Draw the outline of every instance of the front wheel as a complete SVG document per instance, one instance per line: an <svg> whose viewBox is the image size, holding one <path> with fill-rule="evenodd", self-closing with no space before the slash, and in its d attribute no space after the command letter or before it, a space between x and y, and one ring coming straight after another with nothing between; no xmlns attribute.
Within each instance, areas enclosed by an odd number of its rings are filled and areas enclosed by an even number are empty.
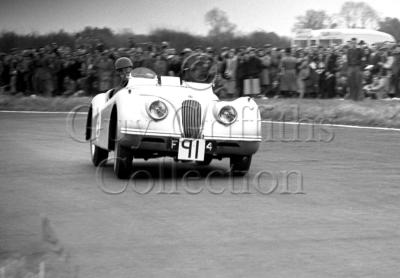
<svg viewBox="0 0 400 278"><path fill-rule="evenodd" d="M94 166L98 167L97 166L101 165L101 162L107 159L109 154L108 150L103 149L97 146L90 140L90 145L91 159L94 165Z"/></svg>
<svg viewBox="0 0 400 278"><path fill-rule="evenodd" d="M115 151L114 156L115 154L114 163L114 172L117 177L121 179L125 179L129 177L133 169L132 162L133 158L133 154L131 150L130 149L123 146L117 141L116 143L115 141Z"/></svg>
<svg viewBox="0 0 400 278"><path fill-rule="evenodd" d="M252 156L250 155L246 156L232 156L230 159L230 165L231 173L236 176L243 176L247 174L251 164Z"/></svg>

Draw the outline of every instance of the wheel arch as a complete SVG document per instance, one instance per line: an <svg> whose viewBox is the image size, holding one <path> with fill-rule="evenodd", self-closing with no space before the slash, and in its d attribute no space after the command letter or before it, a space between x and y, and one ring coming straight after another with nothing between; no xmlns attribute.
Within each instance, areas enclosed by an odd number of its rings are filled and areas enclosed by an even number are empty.
<svg viewBox="0 0 400 278"><path fill-rule="evenodd" d="M118 106L114 105L111 112L110 121L108 141L108 149L110 150L114 150L115 148L115 143L116 137L115 139L116 134L117 124L118 114L117 107Z"/></svg>
<svg viewBox="0 0 400 278"><path fill-rule="evenodd" d="M91 139L92 127L92 105L90 105L90 106L87 117L86 125L85 140L87 141Z"/></svg>

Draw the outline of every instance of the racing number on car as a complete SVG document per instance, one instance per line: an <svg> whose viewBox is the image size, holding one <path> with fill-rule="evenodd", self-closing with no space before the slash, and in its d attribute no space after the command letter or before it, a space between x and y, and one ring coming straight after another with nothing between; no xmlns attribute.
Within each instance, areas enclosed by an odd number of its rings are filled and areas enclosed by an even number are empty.
<svg viewBox="0 0 400 278"><path fill-rule="evenodd" d="M205 140L203 139L184 139L179 139L178 159L183 160L189 160L202 161L204 160L205 146Z"/></svg>

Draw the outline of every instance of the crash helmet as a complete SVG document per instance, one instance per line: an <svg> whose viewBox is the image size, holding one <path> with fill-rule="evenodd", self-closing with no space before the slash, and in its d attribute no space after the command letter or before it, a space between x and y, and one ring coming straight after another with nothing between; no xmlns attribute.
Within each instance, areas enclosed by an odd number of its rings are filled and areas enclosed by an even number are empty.
<svg viewBox="0 0 400 278"><path fill-rule="evenodd" d="M118 58L115 62L115 69L118 70L129 67L133 67L133 63L132 62L129 58L125 57L120 57L122 58Z"/></svg>

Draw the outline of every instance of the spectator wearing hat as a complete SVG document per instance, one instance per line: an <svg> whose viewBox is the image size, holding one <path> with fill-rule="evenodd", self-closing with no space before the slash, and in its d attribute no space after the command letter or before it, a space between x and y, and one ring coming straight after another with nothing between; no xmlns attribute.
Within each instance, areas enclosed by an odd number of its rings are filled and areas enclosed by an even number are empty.
<svg viewBox="0 0 400 278"><path fill-rule="evenodd" d="M365 45L363 49L362 47L363 52L362 65L362 66L364 69L367 65L368 67L371 63L371 49L369 48Z"/></svg>
<svg viewBox="0 0 400 278"><path fill-rule="evenodd" d="M297 84L298 88L299 98L303 98L305 96L306 90L306 80L309 79L310 75L309 58L302 50L299 54L298 63L298 67Z"/></svg>
<svg viewBox="0 0 400 278"><path fill-rule="evenodd" d="M44 49L41 49L35 61L35 70L33 78L34 82L34 91L38 94L40 94L46 96L52 96L52 93L54 89L52 77L49 66L51 62L51 61L44 51Z"/></svg>
<svg viewBox="0 0 400 278"><path fill-rule="evenodd" d="M58 48L57 50L52 63L53 63L52 67L53 73L53 79L55 91L54 89L54 95L62 95L63 91L63 78L64 80L63 71L63 60L61 55L58 51ZM30 64L32 67L31 63Z"/></svg>
<svg viewBox="0 0 400 278"><path fill-rule="evenodd" d="M181 58L177 53L175 48L172 48L168 50L169 55L167 56L168 62L168 66L169 64L168 71L168 75L173 76L180 76L181 72L182 61Z"/></svg>
<svg viewBox="0 0 400 278"><path fill-rule="evenodd" d="M363 60L363 51L357 47L357 39L353 38L349 43L349 48L347 51L347 63L348 69L347 74L350 99L357 101L363 99L362 90L362 75L361 68Z"/></svg>
<svg viewBox="0 0 400 278"><path fill-rule="evenodd" d="M273 84L274 82L276 89L275 87L274 92L278 92L279 90L279 86L278 86L280 81L279 72L279 68L280 64L281 56L277 48L271 48L270 57L271 63L270 61L269 71L271 84Z"/></svg>
<svg viewBox="0 0 400 278"><path fill-rule="evenodd" d="M271 59L270 54L265 51L265 49L259 49L258 52L258 56L261 62L262 66L262 71L260 75L261 93L263 96L267 96L269 92L271 83L270 76L269 68L271 64Z"/></svg>
<svg viewBox="0 0 400 278"><path fill-rule="evenodd" d="M167 41L163 41L161 44L161 47L162 51L167 51L167 50L169 47L169 43Z"/></svg>
<svg viewBox="0 0 400 278"><path fill-rule="evenodd" d="M243 93L246 95L260 95L260 77L263 67L261 60L256 56L256 49L250 46L247 50L247 55L243 65Z"/></svg>
<svg viewBox="0 0 400 278"><path fill-rule="evenodd" d="M238 62L237 57L235 54L235 50L234 49L230 49L228 53L227 52L226 57L223 62L222 69L222 75L225 80L225 87L229 98L234 98L238 96L236 83L236 79L237 63Z"/></svg>
<svg viewBox="0 0 400 278"><path fill-rule="evenodd" d="M369 59L369 65L370 63L373 67L371 71L373 75L380 74L382 69L383 55L383 50L381 49L377 49L376 46L372 46L371 51L371 53Z"/></svg>
<svg viewBox="0 0 400 278"><path fill-rule="evenodd" d="M151 44L148 44L143 53L143 65L141 66L151 69L153 69L154 63L155 62L153 48Z"/></svg>
<svg viewBox="0 0 400 278"><path fill-rule="evenodd" d="M25 50L27 51L23 51L22 56L20 62L20 69L22 76L21 85L22 85L19 91L25 93L23 94L28 94L29 92L33 92L32 78L33 70L34 70L33 63L32 55L31 51Z"/></svg>
<svg viewBox="0 0 400 278"><path fill-rule="evenodd" d="M264 46L263 46L266 52L270 52L271 50L272 45L270 44L264 44Z"/></svg>
<svg viewBox="0 0 400 278"><path fill-rule="evenodd" d="M196 46L194 49L196 54L200 54L204 53L203 48L202 46Z"/></svg>
<svg viewBox="0 0 400 278"><path fill-rule="evenodd" d="M245 62L248 58L248 54L246 52L245 47L240 47L238 50L237 56L236 71L236 90L238 94L239 97L243 95L243 83L245 71L246 71L245 66Z"/></svg>
<svg viewBox="0 0 400 278"><path fill-rule="evenodd" d="M322 88L321 93L321 97L324 98L332 98L336 95L335 91L336 85L337 60L338 58L333 49L329 48L326 51L325 66L325 70L323 73L321 83Z"/></svg>
<svg viewBox="0 0 400 278"><path fill-rule="evenodd" d="M182 67L180 71L181 78L184 80L190 80L190 74L191 74L189 70L191 59L192 58L194 58L192 49L190 48L184 48L181 52L181 58L180 60L182 61L181 66Z"/></svg>
<svg viewBox="0 0 400 278"><path fill-rule="evenodd" d="M213 59L219 59L221 58L218 54L216 50L212 47L207 47L206 50L206 54Z"/></svg>
<svg viewBox="0 0 400 278"><path fill-rule="evenodd" d="M59 59L56 55L54 51L53 53L49 53L47 56L47 60L46 62L48 66L48 70L50 74L51 78L50 76L51 90L52 96L55 96L62 93L58 90L58 86L57 85L59 84L57 78L58 74L61 69L61 62L60 64Z"/></svg>
<svg viewBox="0 0 400 278"><path fill-rule="evenodd" d="M143 53L143 49L141 47L137 47L133 57L132 58L133 68L143 67L144 61Z"/></svg>
<svg viewBox="0 0 400 278"><path fill-rule="evenodd" d="M168 73L168 63L166 57L163 53L157 53L156 55L155 53L153 68L156 74L160 76L166 76Z"/></svg>
<svg viewBox="0 0 400 278"><path fill-rule="evenodd" d="M83 88L88 95L95 95L97 92L97 87L95 87L95 84L97 80L96 73L97 71L94 65L94 57L90 55L87 54L87 55L83 64L83 75L85 76L84 81ZM113 73L112 75L111 82L112 86L114 84L113 79Z"/></svg>
<svg viewBox="0 0 400 278"><path fill-rule="evenodd" d="M315 58L316 67L315 71L318 75L318 96L320 97L324 97L325 91L326 90L325 85L325 78L326 66L324 54L323 55L322 51L318 51L318 52Z"/></svg>
<svg viewBox="0 0 400 278"><path fill-rule="evenodd" d="M113 66L113 61L107 52L103 52L96 62L95 66L97 71L98 89L100 92L104 92L108 90L112 87L112 77L114 65Z"/></svg>
<svg viewBox="0 0 400 278"><path fill-rule="evenodd" d="M223 85L223 81L221 77L221 70L222 64L221 57L219 57L215 52L213 48L211 51L207 51L207 57L205 65L206 65L205 69L207 69L207 76L206 83L210 83L214 82L214 88L219 88L224 89ZM219 90L223 93L225 91L223 90Z"/></svg>
<svg viewBox="0 0 400 278"><path fill-rule="evenodd" d="M191 48L184 48L181 52L182 58L185 59L191 55L192 55L192 51L193 52Z"/></svg>
<svg viewBox="0 0 400 278"><path fill-rule="evenodd" d="M70 62L71 56L72 55L68 52L66 53L65 53L62 60L61 67L60 78L61 78L60 82L62 82L61 86L60 87L62 88L62 92L60 92L64 95L68 95L71 94L73 89L70 88L73 87L74 84L71 85L72 82L69 76L70 76L70 68L71 60Z"/></svg>
<svg viewBox="0 0 400 278"><path fill-rule="evenodd" d="M225 46L221 48L220 55L222 57L226 57L228 54L230 50L228 47Z"/></svg>
<svg viewBox="0 0 400 278"><path fill-rule="evenodd" d="M284 53L285 56L282 58L280 66L281 71L281 75L280 90L283 94L287 95L291 95L293 93L297 92L297 77L296 73L297 59L291 55L291 48L287 48Z"/></svg>

